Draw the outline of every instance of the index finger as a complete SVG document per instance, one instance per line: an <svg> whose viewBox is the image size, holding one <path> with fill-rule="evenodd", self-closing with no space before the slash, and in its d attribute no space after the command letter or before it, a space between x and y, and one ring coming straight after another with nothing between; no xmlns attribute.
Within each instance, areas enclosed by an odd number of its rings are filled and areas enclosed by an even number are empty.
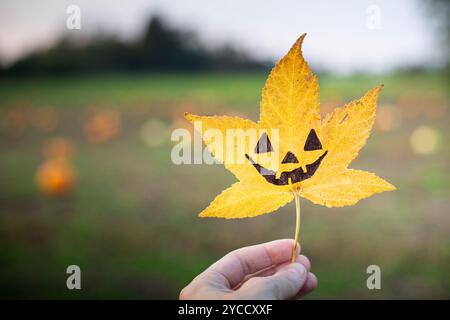
<svg viewBox="0 0 450 320"><path fill-rule="evenodd" d="M294 244L294 240L290 239L283 239L252 246L241 248L231 252L209 267L204 273L205 277L214 274L220 277L222 280L216 279L216 285L218 280L224 287L231 289L237 286L246 276L257 272L272 266L287 262L291 259L292 251ZM297 256L301 248L297 245Z"/></svg>

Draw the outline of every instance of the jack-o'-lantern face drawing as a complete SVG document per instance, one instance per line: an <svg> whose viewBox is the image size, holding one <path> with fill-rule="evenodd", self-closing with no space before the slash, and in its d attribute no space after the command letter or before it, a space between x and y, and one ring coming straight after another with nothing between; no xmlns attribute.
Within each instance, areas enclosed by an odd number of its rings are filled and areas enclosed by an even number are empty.
<svg viewBox="0 0 450 320"><path fill-rule="evenodd" d="M301 197L328 207L340 207L354 204L360 200L379 192L394 190L394 186L370 172L349 168L350 164L357 156L370 134L375 118L377 99L383 85L378 86L367 92L364 96L336 109L324 116L320 112L319 86L318 79L312 72L302 55L302 43L305 35L302 35L283 58L277 63L270 73L262 91L259 109L259 119L255 121L237 116L200 116L187 113L185 117L198 128L207 147L212 156L239 180L218 195L205 210L200 213L201 217L243 218L256 216L274 211L295 199L297 208Z"/></svg>
<svg viewBox="0 0 450 320"><path fill-rule="evenodd" d="M285 185L297 183L312 177L319 167L322 161L329 151L324 151L316 160L305 165L305 169L301 166L298 167L289 171L282 171L277 178L277 172L276 172L257 163L247 154L245 154L246 157L258 172L264 177L266 181L274 185ZM314 129L311 129L306 139L303 149L306 152L310 151L323 150L322 145ZM263 132L254 150L255 154L274 152L274 150L267 134ZM289 163L298 164L299 160L293 152L288 151L283 158L280 164L285 164Z"/></svg>

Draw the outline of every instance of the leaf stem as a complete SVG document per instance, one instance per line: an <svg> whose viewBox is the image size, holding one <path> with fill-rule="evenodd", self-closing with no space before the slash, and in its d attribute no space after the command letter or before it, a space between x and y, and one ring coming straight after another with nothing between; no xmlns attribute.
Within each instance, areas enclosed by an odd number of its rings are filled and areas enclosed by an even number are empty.
<svg viewBox="0 0 450 320"><path fill-rule="evenodd" d="M292 253L291 262L295 262L297 254L296 255L297 247L299 242L300 224L300 195L298 191L294 192L296 211L296 223L295 236L293 249Z"/></svg>

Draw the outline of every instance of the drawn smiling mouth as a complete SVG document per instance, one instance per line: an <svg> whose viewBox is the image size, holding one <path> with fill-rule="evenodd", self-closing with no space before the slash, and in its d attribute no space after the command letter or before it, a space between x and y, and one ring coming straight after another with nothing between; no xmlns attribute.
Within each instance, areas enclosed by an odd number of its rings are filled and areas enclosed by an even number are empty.
<svg viewBox="0 0 450 320"><path fill-rule="evenodd" d="M280 178L276 178L276 172L272 170L266 168L253 161L253 159L247 154L245 154L246 157L260 174L264 177L266 181L272 184L277 185L289 185L289 177L292 184L305 180L312 177L317 170L325 156L327 155L328 151L325 151L317 160L312 163L306 165L306 172L300 167L290 171L283 171L280 176Z"/></svg>

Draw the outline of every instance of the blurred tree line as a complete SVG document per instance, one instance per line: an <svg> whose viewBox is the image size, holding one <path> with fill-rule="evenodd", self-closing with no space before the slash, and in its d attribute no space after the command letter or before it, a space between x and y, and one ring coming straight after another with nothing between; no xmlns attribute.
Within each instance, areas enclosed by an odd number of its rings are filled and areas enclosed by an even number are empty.
<svg viewBox="0 0 450 320"><path fill-rule="evenodd" d="M266 69L270 62L258 61L230 46L225 45L218 49L208 49L197 40L196 34L179 30L169 27L161 17L155 16L149 20L143 36L138 41L125 43L111 36L97 36L86 43L80 44L68 37L63 38L54 46L48 50L34 53L20 60L11 66L0 70L0 75L61 75L95 73L123 72L134 73L153 71L157 72L176 71L204 71L208 70L233 71Z"/></svg>

